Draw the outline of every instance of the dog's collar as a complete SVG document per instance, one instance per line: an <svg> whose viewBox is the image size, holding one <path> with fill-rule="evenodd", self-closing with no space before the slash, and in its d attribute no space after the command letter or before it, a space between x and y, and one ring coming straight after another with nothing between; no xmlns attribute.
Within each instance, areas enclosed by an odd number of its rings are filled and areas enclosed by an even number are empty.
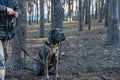
<svg viewBox="0 0 120 80"><path fill-rule="evenodd" d="M58 44L52 45L54 44L49 44L51 43L47 40L46 44L45 42L44 45L44 46L50 50L54 53L56 53L58 49Z"/></svg>

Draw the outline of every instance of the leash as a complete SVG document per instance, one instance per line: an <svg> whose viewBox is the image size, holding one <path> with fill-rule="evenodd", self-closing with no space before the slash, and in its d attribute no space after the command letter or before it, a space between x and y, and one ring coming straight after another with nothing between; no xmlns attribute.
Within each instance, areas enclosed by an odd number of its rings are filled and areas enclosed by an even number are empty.
<svg viewBox="0 0 120 80"><path fill-rule="evenodd" d="M35 61L39 61L42 65L44 63L40 60L38 60L34 58L30 55L29 55L25 49L21 48L22 51L28 56Z"/></svg>

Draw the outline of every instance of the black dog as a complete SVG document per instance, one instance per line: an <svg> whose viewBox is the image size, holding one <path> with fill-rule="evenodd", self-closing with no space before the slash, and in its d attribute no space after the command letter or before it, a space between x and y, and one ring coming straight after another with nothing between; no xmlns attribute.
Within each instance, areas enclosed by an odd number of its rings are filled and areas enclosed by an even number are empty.
<svg viewBox="0 0 120 80"><path fill-rule="evenodd" d="M59 78L58 73L58 67L59 53L59 47L58 49L59 45L59 41L60 42L65 40L65 36L63 32L61 30L53 28L53 29L50 30L48 34L48 40L45 41L39 52L39 60L37 61L35 61L34 70L35 68L35 74L38 75L45 73L44 74L44 80L50 79L49 78L49 77L48 73L50 68L53 67L55 68L55 79L57 80Z"/></svg>

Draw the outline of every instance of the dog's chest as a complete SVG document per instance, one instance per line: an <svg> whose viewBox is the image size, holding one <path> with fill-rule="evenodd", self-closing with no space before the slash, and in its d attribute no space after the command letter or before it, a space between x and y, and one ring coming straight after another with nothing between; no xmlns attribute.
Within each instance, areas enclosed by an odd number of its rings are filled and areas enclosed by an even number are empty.
<svg viewBox="0 0 120 80"><path fill-rule="evenodd" d="M56 46L52 46L54 47L49 48L49 55L53 55L57 53L58 47Z"/></svg>
<svg viewBox="0 0 120 80"><path fill-rule="evenodd" d="M49 48L48 51L48 64L50 64L53 60L54 62L55 57L58 53L58 46L53 46Z"/></svg>
<svg viewBox="0 0 120 80"><path fill-rule="evenodd" d="M58 47L51 47L53 48L49 48L48 53L48 58L50 58L51 59L54 54L55 56L58 52Z"/></svg>

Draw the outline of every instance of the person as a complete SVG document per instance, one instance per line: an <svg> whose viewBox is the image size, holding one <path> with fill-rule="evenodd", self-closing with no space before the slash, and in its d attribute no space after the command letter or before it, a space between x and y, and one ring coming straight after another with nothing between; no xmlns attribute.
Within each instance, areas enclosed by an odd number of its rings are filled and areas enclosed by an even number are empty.
<svg viewBox="0 0 120 80"><path fill-rule="evenodd" d="M18 18L20 13L20 11L17 4L16 0L0 0L0 80L4 80L5 74L5 61L7 57L6 44L7 41L12 39L14 36L15 35L13 23L13 18Z"/></svg>

